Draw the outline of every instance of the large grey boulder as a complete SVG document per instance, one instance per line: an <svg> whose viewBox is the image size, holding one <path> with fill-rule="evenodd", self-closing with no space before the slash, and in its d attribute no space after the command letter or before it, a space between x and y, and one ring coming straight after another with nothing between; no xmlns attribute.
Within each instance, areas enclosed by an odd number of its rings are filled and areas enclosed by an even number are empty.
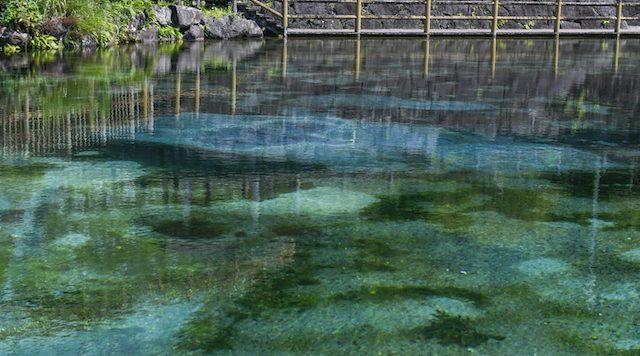
<svg viewBox="0 0 640 356"><path fill-rule="evenodd" d="M204 31L200 25L191 25L186 33L184 34L183 39L187 41L203 41L205 37Z"/></svg>
<svg viewBox="0 0 640 356"><path fill-rule="evenodd" d="M172 14L172 21L173 25L178 27L185 28L189 28L190 26L200 24L204 17L203 11L195 8L176 5L170 6Z"/></svg>
<svg viewBox="0 0 640 356"><path fill-rule="evenodd" d="M172 12L170 8L168 7L154 5L151 9L151 11L156 20L159 25L166 26L170 25L172 20Z"/></svg>
<svg viewBox="0 0 640 356"><path fill-rule="evenodd" d="M237 16L225 16L218 19L208 18L204 19L205 28L205 32L208 38L217 39L250 38L262 37L263 33L259 26L253 21Z"/></svg>

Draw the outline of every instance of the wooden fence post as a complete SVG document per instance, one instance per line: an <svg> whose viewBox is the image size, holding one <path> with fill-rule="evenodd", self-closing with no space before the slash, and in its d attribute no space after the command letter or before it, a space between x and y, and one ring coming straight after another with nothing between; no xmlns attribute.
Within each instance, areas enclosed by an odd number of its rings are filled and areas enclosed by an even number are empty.
<svg viewBox="0 0 640 356"><path fill-rule="evenodd" d="M426 0L425 16L424 31L427 36L429 36L430 32L431 24L431 6L432 0Z"/></svg>
<svg viewBox="0 0 640 356"><path fill-rule="evenodd" d="M282 5L283 3L282 14L283 27L284 33L285 38L287 35L288 24L289 16L288 12L289 4L288 0L283 0Z"/></svg>
<svg viewBox="0 0 640 356"><path fill-rule="evenodd" d="M618 37L620 36L621 29L622 13L622 7L623 5L622 0L617 0L616 22L615 32Z"/></svg>
<svg viewBox="0 0 640 356"><path fill-rule="evenodd" d="M562 14L562 0L557 0L557 7L554 32L557 35L559 35L560 31Z"/></svg>
<svg viewBox="0 0 640 356"><path fill-rule="evenodd" d="M362 0L357 0L356 3L356 18L355 31L358 36L360 35L361 31L361 27L362 7Z"/></svg>
<svg viewBox="0 0 640 356"><path fill-rule="evenodd" d="M493 18L492 29L492 35L495 37L497 35L498 25L499 2L499 1L500 0L494 0Z"/></svg>

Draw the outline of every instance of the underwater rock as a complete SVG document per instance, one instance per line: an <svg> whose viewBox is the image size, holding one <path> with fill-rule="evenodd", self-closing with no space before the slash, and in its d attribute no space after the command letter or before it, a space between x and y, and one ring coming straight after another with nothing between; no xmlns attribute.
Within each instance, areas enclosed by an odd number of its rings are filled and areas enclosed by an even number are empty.
<svg viewBox="0 0 640 356"><path fill-rule="evenodd" d="M445 313L452 316L458 316L466 318L476 318L481 314L480 310L471 303L457 299L446 297L429 297L429 303L433 305L436 309Z"/></svg>
<svg viewBox="0 0 640 356"><path fill-rule="evenodd" d="M545 257L541 258L525 261L517 265L516 268L518 271L528 276L537 277L564 272L568 270L570 266L569 264L561 260L553 258L548 258Z"/></svg>
<svg viewBox="0 0 640 356"><path fill-rule="evenodd" d="M256 207L260 209L260 214L269 215L292 215L325 216L356 213L367 206L377 201L375 197L364 193L330 187L319 187L297 192L282 194L276 198L259 202ZM248 210L247 204L253 204L257 202L246 201L241 202L236 202L220 205L220 207L226 211L233 210Z"/></svg>
<svg viewBox="0 0 640 356"><path fill-rule="evenodd" d="M249 155L273 159L321 164L340 172L425 171L435 168L429 163L437 160L437 165L452 170L470 169L522 175L529 171L537 172L553 167L554 171L584 170L591 171L597 161L596 154L567 146L539 143L490 140L473 135L445 130L434 126L398 123L361 122L334 117L307 114L293 107L289 116L236 115L208 114L182 114L177 121L174 116L156 118L154 134L139 134L136 139L139 143L151 142L190 147L222 153ZM607 168L616 166L617 162L611 161L606 164Z"/></svg>
<svg viewBox="0 0 640 356"><path fill-rule="evenodd" d="M93 157L100 156L102 153L100 151L92 150L87 150L83 151L80 151L74 154L74 156L79 157Z"/></svg>
<svg viewBox="0 0 640 356"><path fill-rule="evenodd" d="M105 162L72 162L65 165L63 169L58 169L47 171L43 179L49 187L72 186L78 188L131 180L143 175L140 165L134 162L124 161L107 161Z"/></svg>
<svg viewBox="0 0 640 356"><path fill-rule="evenodd" d="M623 352L640 352L640 339L620 339L622 340L617 340L613 345L616 350L616 351Z"/></svg>
<svg viewBox="0 0 640 356"><path fill-rule="evenodd" d="M629 283L615 283L611 288L607 289L600 294L601 298L607 301L619 302L620 301L636 300L640 295L637 288L633 284Z"/></svg>
<svg viewBox="0 0 640 356"><path fill-rule="evenodd" d="M77 233L71 233L66 235L55 240L53 243L54 246L62 248L77 248L82 246L86 244L90 241L90 237L86 235Z"/></svg>
<svg viewBox="0 0 640 356"><path fill-rule="evenodd" d="M12 208L12 205L10 201L0 192L0 211L7 210L8 210Z"/></svg>
<svg viewBox="0 0 640 356"><path fill-rule="evenodd" d="M621 254L621 259L626 262L634 264L640 264L640 249L634 249L625 252Z"/></svg>
<svg viewBox="0 0 640 356"><path fill-rule="evenodd" d="M119 318L107 320L99 325L86 327L82 330L69 330L57 333L52 331L45 336L34 336L17 339L11 338L0 340L0 354L37 355L53 355L86 354L102 355L111 354L164 354L171 353L174 336L200 306L196 303L183 302L166 305L141 304L131 309L135 312Z"/></svg>

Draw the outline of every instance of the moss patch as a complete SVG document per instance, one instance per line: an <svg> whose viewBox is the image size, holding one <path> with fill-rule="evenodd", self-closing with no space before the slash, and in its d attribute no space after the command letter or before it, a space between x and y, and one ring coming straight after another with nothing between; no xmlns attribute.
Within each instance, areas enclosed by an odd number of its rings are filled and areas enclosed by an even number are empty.
<svg viewBox="0 0 640 356"><path fill-rule="evenodd" d="M462 347L476 347L490 340L505 340L504 336L490 334L477 331L471 320L457 316L450 316L443 313L439 312L436 320L430 324L426 326L413 329L408 332L409 337L416 339L434 340L441 345L456 345Z"/></svg>
<svg viewBox="0 0 640 356"><path fill-rule="evenodd" d="M201 217L194 216L184 220L174 220L170 219L158 221L151 224L153 231L168 236L187 239L202 239L215 238L231 230L229 224L214 221Z"/></svg>

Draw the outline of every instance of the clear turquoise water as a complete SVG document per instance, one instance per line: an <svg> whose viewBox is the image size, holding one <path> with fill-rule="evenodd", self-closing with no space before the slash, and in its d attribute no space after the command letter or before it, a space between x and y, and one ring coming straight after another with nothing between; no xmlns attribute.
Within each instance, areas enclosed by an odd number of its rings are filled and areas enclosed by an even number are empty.
<svg viewBox="0 0 640 356"><path fill-rule="evenodd" d="M155 48L139 47L98 52L26 55L1 60L0 85L0 354L281 354L388 354L607 354L640 352L640 198L638 163L640 156L640 40L602 40L498 40L494 56L490 39L419 39L315 40L289 39L285 49L282 41L213 43Z"/></svg>

